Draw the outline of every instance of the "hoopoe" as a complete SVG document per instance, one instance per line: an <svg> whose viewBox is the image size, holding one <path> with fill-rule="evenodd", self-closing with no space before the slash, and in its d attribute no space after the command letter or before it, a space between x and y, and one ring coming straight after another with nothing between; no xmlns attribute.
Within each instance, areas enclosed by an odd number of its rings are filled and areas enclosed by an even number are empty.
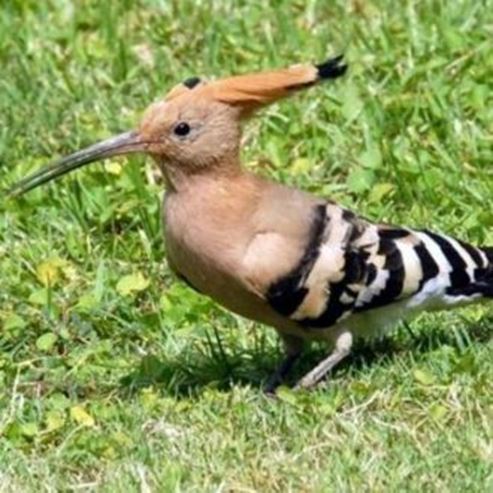
<svg viewBox="0 0 493 493"><path fill-rule="evenodd" d="M242 168L240 161L241 123L258 109L325 80L339 78L348 68L340 56L319 65L296 65L286 69L236 76L210 82L193 77L174 87L163 99L148 108L137 130L121 134L61 159L17 183L10 191L10 195L19 195L86 164L119 155L138 152L151 155L163 174L166 187L163 209L166 250L171 269L192 287L235 313L275 328L284 342L286 356L267 383L267 390L273 390L282 382L302 352L305 341L321 340L329 343L331 350L326 358L298 381L298 389L316 386L331 369L350 353L354 340L380 333L394 322L426 309L440 309L493 298L493 247L479 248L450 237L422 230L373 223L330 201L260 177Z"/></svg>

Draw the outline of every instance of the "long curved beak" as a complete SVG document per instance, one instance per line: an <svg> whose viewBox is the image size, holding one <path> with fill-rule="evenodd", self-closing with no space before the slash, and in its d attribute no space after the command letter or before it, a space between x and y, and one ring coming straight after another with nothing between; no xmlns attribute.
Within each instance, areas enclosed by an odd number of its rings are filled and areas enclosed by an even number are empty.
<svg viewBox="0 0 493 493"><path fill-rule="evenodd" d="M137 152L142 152L146 150L146 144L142 141L138 132L134 131L130 131L118 135L88 147L51 163L40 170L21 180L12 186L7 192L10 197L17 197L41 185L59 177L73 170L93 162L119 155Z"/></svg>

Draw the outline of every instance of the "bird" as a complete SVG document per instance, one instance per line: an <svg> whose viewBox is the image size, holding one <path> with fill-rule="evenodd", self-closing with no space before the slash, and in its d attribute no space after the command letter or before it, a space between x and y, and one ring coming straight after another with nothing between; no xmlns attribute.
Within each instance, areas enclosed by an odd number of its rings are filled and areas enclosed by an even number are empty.
<svg viewBox="0 0 493 493"><path fill-rule="evenodd" d="M17 196L89 163L131 153L143 153L151 156L162 174L165 189L162 212L167 261L172 271L192 288L233 312L246 318L274 328L280 336L284 350L283 357L265 385L265 390L272 394L285 381L311 341L322 341L328 348L324 358L296 382L294 389L316 388L334 367L351 353L355 341L381 335L398 322L425 310L441 310L476 302L493 300L493 247L477 247L452 237L427 230L374 222L332 201L257 175L242 166L240 156L242 129L245 121L267 105L324 82L342 77L349 69L342 54L319 64L310 63L211 80L191 77L176 85L161 99L149 106L135 130L128 131L57 160L12 186L8 192L10 196Z"/></svg>

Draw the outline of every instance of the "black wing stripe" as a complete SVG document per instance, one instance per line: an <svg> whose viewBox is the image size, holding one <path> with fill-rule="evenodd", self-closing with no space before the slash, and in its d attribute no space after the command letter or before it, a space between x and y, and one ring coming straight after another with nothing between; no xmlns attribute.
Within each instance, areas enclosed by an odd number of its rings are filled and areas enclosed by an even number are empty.
<svg viewBox="0 0 493 493"><path fill-rule="evenodd" d="M385 239L391 240L400 239L406 237L410 235L410 233L408 230L401 228L380 228L378 231L379 237Z"/></svg>
<svg viewBox="0 0 493 493"><path fill-rule="evenodd" d="M367 256L366 252L348 250L345 255L344 270L344 278L339 282L329 284L329 299L324 311L321 315L315 318L306 318L299 321L301 326L313 328L327 328L334 324L347 312L353 310L356 297L352 295L351 290L347 286L352 284L361 282L367 274L367 266L366 262ZM348 303L342 301L342 296L344 292L352 298Z"/></svg>
<svg viewBox="0 0 493 493"><path fill-rule="evenodd" d="M309 290L303 285L317 259L327 224L329 220L325 204L321 204L315 207L309 239L302 257L297 265L289 274L275 282L269 287L266 296L268 302L276 311L285 316L289 316L293 314L303 301Z"/></svg>
<svg viewBox="0 0 493 493"><path fill-rule="evenodd" d="M482 257L478 249L471 245L465 242L458 240L456 240L464 249L469 255L477 267L481 268L482 267L486 267L486 266Z"/></svg>
<svg viewBox="0 0 493 493"><path fill-rule="evenodd" d="M493 269L493 247L484 247L483 250L488 259L491 264L491 268Z"/></svg>
<svg viewBox="0 0 493 493"><path fill-rule="evenodd" d="M375 280L377 277L378 271L376 267L373 263L370 263L368 267L368 274L366 280L366 286L370 286Z"/></svg>
<svg viewBox="0 0 493 493"><path fill-rule="evenodd" d="M466 297L478 295L483 296L489 298L493 298L493 282L480 282L476 283L472 283L464 288L456 289L449 289L447 293L452 296L466 296Z"/></svg>
<svg viewBox="0 0 493 493"><path fill-rule="evenodd" d="M463 288L469 284L471 280L467 272L467 265L465 261L449 241L444 237L428 231L424 231L440 248L447 259L452 269L450 273L451 289Z"/></svg>
<svg viewBox="0 0 493 493"><path fill-rule="evenodd" d="M420 292L427 281L437 276L440 272L438 264L428 250L423 242L419 242L421 243L415 246L415 251L419 259L422 269L423 278L420 281L417 292Z"/></svg>
<svg viewBox="0 0 493 493"><path fill-rule="evenodd" d="M370 301L356 308L355 311L360 312L387 305L399 298L403 291L405 276L405 271L402 253L393 240L383 239L380 242L379 254L385 255L385 262L383 268L389 272L389 277L383 290Z"/></svg>

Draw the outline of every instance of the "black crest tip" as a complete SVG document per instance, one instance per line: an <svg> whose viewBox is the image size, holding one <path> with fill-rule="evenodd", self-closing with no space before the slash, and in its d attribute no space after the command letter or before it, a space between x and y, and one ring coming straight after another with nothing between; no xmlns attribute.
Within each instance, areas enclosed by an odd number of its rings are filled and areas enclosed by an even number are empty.
<svg viewBox="0 0 493 493"><path fill-rule="evenodd" d="M201 79L198 77L191 77L189 78L188 78L183 81L183 85L185 85L188 89L192 89L196 86L201 82Z"/></svg>
<svg viewBox="0 0 493 493"><path fill-rule="evenodd" d="M344 55L340 55L332 58L321 64L317 64L316 67L318 71L318 77L321 79L330 79L337 78L345 74L346 70L347 72L348 65L343 62Z"/></svg>

